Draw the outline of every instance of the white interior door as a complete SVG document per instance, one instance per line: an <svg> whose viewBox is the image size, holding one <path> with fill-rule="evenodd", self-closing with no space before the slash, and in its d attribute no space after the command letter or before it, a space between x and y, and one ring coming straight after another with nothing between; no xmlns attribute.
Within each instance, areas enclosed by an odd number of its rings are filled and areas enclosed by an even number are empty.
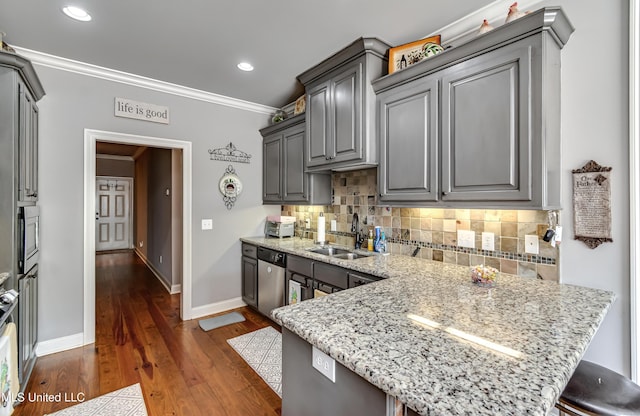
<svg viewBox="0 0 640 416"><path fill-rule="evenodd" d="M131 248L131 203L132 179L128 178L106 177L96 176L96 251L100 251L122 249L127 249Z"/></svg>

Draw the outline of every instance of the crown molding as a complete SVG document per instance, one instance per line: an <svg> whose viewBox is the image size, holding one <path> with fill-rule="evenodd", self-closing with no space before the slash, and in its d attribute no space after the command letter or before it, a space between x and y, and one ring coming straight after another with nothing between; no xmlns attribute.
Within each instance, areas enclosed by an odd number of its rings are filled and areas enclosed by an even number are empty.
<svg viewBox="0 0 640 416"><path fill-rule="evenodd" d="M425 36L429 37L437 34L441 35L443 45L446 46L450 45L455 46L466 41L476 34L485 18L491 25L495 27L501 26L505 21L510 6L514 0L496 0L486 6L479 9ZM524 11L535 11L534 5L541 3L541 0L518 0L518 9Z"/></svg>
<svg viewBox="0 0 640 416"><path fill-rule="evenodd" d="M92 77L120 83L182 97L244 110L269 115L273 114L278 108L276 108L217 94L141 76L95 65L81 62L11 45L17 53L30 60L33 64Z"/></svg>

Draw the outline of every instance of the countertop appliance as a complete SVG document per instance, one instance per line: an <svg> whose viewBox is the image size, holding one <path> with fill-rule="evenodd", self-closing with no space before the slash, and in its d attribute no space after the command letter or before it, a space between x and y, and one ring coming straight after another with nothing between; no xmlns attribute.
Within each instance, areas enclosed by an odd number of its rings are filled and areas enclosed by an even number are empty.
<svg viewBox="0 0 640 416"><path fill-rule="evenodd" d="M276 237L280 238L287 237L294 237L295 224L286 222L272 221L267 220L265 223L265 237Z"/></svg>
<svg viewBox="0 0 640 416"><path fill-rule="evenodd" d="M258 286L257 303L258 311L269 317L271 310L284 305L286 254L262 247L258 247L257 258L258 256Z"/></svg>
<svg viewBox="0 0 640 416"><path fill-rule="evenodd" d="M39 224L40 210L38 206L27 206L19 207L18 214L18 272L21 274L26 274L38 263L39 257Z"/></svg>

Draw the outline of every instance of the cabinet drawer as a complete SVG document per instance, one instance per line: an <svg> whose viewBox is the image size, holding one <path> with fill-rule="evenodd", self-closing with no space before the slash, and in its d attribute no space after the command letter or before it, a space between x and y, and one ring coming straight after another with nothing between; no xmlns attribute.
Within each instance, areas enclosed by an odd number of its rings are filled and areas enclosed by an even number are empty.
<svg viewBox="0 0 640 416"><path fill-rule="evenodd" d="M381 280L381 278L366 274L361 274L350 272L348 274L348 287L351 288L359 286Z"/></svg>
<svg viewBox="0 0 640 416"><path fill-rule="evenodd" d="M323 263L316 263L314 269L314 280L344 289L348 289L348 271L340 267L330 265Z"/></svg>
<svg viewBox="0 0 640 416"><path fill-rule="evenodd" d="M242 255L248 257L255 258L253 259L257 258L257 248L258 247L244 243L242 245Z"/></svg>
<svg viewBox="0 0 640 416"><path fill-rule="evenodd" d="M294 256L288 256L287 261L287 270L292 273L296 273L303 276L312 277L313 275L313 261L305 258Z"/></svg>

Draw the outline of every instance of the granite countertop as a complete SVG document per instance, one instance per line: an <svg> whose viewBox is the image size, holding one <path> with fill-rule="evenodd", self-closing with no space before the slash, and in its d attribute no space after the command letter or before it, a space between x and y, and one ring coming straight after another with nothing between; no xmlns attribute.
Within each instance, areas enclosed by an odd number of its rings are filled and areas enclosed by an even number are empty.
<svg viewBox="0 0 640 416"><path fill-rule="evenodd" d="M354 260L328 259L331 263L387 278L380 281L274 310L271 315L279 323L385 392L396 397L422 415L506 415L510 414L546 415L553 406L574 370L615 298L612 292L521 277L500 273L495 288L479 287L470 282L469 268L398 255L364 257ZM308 252L312 244L309 240L287 239L242 238L243 241L323 261L328 257Z"/></svg>

